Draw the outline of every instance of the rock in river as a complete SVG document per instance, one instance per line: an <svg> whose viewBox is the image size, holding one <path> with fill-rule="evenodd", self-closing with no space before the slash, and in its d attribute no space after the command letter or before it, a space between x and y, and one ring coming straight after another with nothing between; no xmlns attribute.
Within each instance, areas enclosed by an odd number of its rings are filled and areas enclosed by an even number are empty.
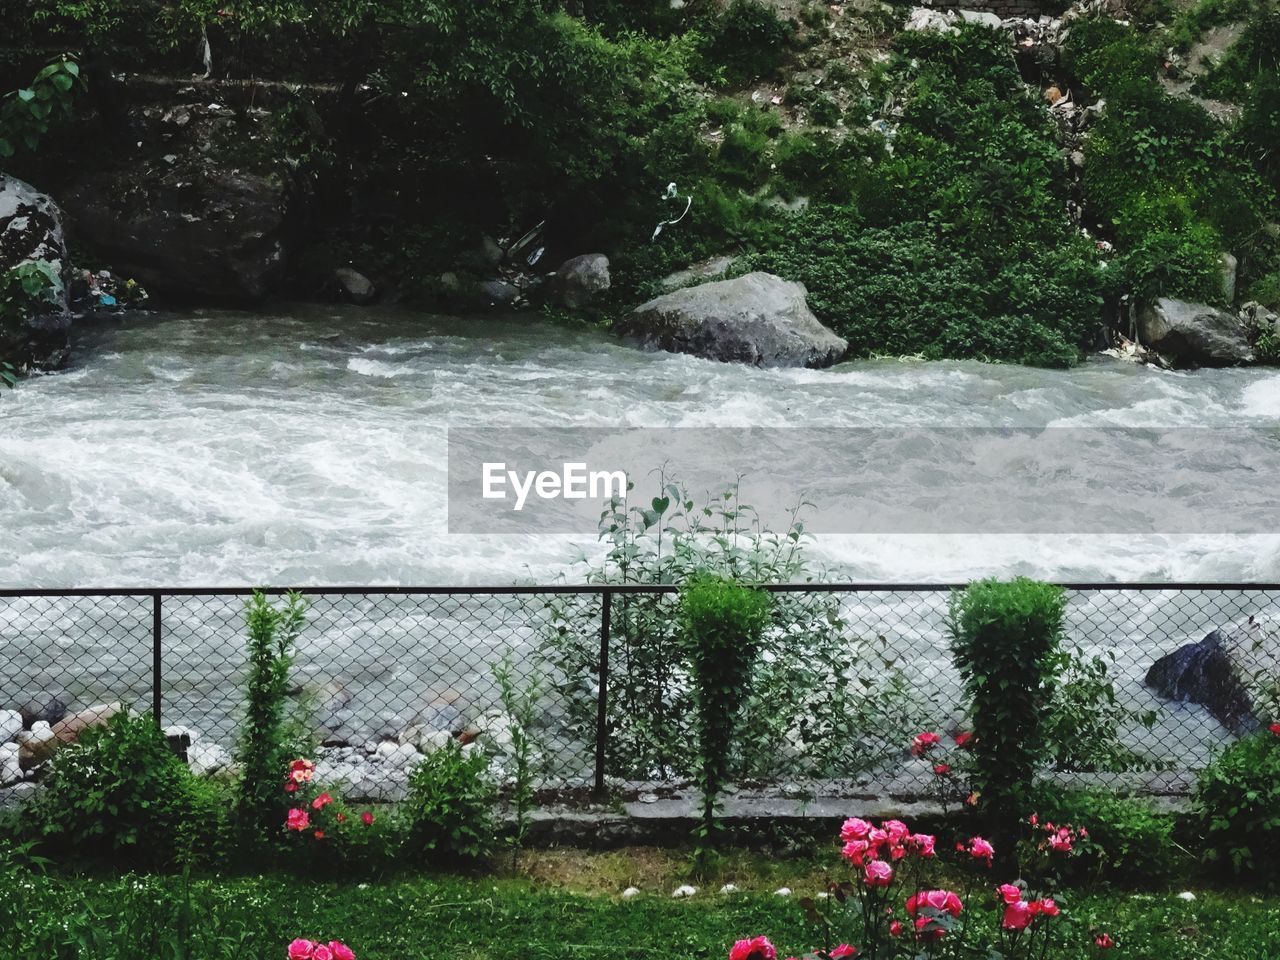
<svg viewBox="0 0 1280 960"><path fill-rule="evenodd" d="M37 305L19 320L0 324L0 358L16 365L53 369L65 363L68 353L70 318L67 303L68 260L62 225L62 214L52 200L23 181L0 173L0 275L25 264L31 264L44 271L49 282Z"/></svg>
<svg viewBox="0 0 1280 960"><path fill-rule="evenodd" d="M1185 645L1156 661L1148 671L1144 682L1161 696L1176 702L1202 705L1227 728L1236 733L1246 732L1256 725L1251 698L1238 661L1241 650L1248 650L1250 637L1245 627L1231 630L1215 630L1198 642Z"/></svg>
<svg viewBox="0 0 1280 960"><path fill-rule="evenodd" d="M769 367L826 367L839 360L847 348L847 342L822 325L807 307L805 286L757 271L735 279L706 283L668 293L638 307L619 329L624 336L647 347L692 354L710 359Z"/></svg>
<svg viewBox="0 0 1280 960"><path fill-rule="evenodd" d="M1235 314L1204 304L1193 303L1167 298L1160 298L1143 308L1139 316L1139 331L1143 343L1180 364L1211 366L1226 366L1254 360L1245 321Z"/></svg>

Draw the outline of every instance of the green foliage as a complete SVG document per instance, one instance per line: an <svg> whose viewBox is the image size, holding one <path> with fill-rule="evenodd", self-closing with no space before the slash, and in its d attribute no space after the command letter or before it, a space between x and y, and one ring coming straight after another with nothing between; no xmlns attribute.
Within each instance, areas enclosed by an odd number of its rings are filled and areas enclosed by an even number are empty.
<svg viewBox="0 0 1280 960"><path fill-rule="evenodd" d="M285 796L281 790L294 744L289 742L286 705L289 691L289 675L297 639L305 623L305 603L299 595L291 593L281 607L274 607L262 592L255 592L246 609L248 668L245 693L246 707L236 758L240 773L236 803L237 820L246 842L252 845L266 843L279 835L284 820Z"/></svg>
<svg viewBox="0 0 1280 960"><path fill-rule="evenodd" d="M0 100L0 159L12 158L19 150L34 151L54 124L71 116L75 96L84 88L78 63L70 57L62 57L49 63L36 74L30 86L13 91Z"/></svg>
<svg viewBox="0 0 1280 960"><path fill-rule="evenodd" d="M750 257L750 265L806 284L810 305L819 318L849 340L851 355L916 354L929 359L963 357L1061 367L1075 364L1085 341L1097 326L1101 280L1089 248L1077 241L1058 251L1027 250L1024 259L989 263L978 250L959 250L924 222L892 227L867 227L850 211L824 207L810 210L784 223L771 249Z"/></svg>
<svg viewBox="0 0 1280 960"><path fill-rule="evenodd" d="M850 777L892 757L920 719L907 701L905 680L883 636L863 636L852 632L834 595L787 593L775 597L751 689L746 694L736 738L741 748L732 758L732 776L741 779L787 776ZM820 573L806 554L807 535L797 507L785 531L769 531L733 487L696 502L679 483L660 475L655 498L615 499L601 517L600 536L607 551L602 561L584 566L586 582L626 584L682 584L706 574L745 584L813 581ZM689 683L677 609L670 595L640 594L614 597L610 639L610 691L607 716L609 773L629 780L694 776L697 761L688 748L687 718L696 714L696 695ZM568 725L582 743L595 741L597 700L592 685L599 672L599 621L571 599L545 601L544 652L560 679L557 691L569 708Z"/></svg>
<svg viewBox="0 0 1280 960"><path fill-rule="evenodd" d="M762 635L769 622L771 603L768 594L729 581L713 577L698 577L681 589L679 614L681 637L690 665L695 692L697 749L696 780L702 799L699 839L714 844L720 833L717 818L719 798L729 779L739 717L749 698Z"/></svg>
<svg viewBox="0 0 1280 960"><path fill-rule="evenodd" d="M1054 666L1060 654L1065 595L1060 587L1021 578L1007 582L981 580L952 595L949 622L953 655L970 701L974 733L972 782L981 799L981 804L1005 830L1017 820L1024 806L1036 771L1044 762L1046 714L1053 700Z"/></svg>
<svg viewBox="0 0 1280 960"><path fill-rule="evenodd" d="M1128 747L1126 742L1133 727L1140 726L1150 729L1158 716L1155 710L1133 710L1123 705L1117 697L1110 668L1115 662L1115 653L1089 655L1077 650L1061 648L1052 669L1056 678L1044 728L1046 758L1057 770L1121 772L1148 768L1152 765L1144 756Z"/></svg>
<svg viewBox="0 0 1280 960"><path fill-rule="evenodd" d="M530 827L535 798L534 791L535 761L538 750L537 733L537 717L546 689L545 680L540 672L519 676L512 656L507 656L492 671L499 690L499 702L509 724L508 732L510 741L506 748L511 787L508 799L513 815L513 829L508 839L515 855L524 845Z"/></svg>
<svg viewBox="0 0 1280 960"><path fill-rule="evenodd" d="M1251 83L1275 78L1280 72L1280 8L1271 3L1261 3L1249 18L1242 34L1219 61L1197 83L1197 90L1205 95L1221 99L1240 100L1247 92Z"/></svg>
<svg viewBox="0 0 1280 960"><path fill-rule="evenodd" d="M88 729L76 744L58 750L45 783L24 812L25 828L40 839L42 849L58 856L154 868L205 862L211 859L222 828L221 801L211 785L198 781L173 751L150 715L132 715L122 710L101 727Z"/></svg>
<svg viewBox="0 0 1280 960"><path fill-rule="evenodd" d="M1260 175L1272 191L1280 192L1280 73L1262 75L1252 84L1245 101L1238 129L1239 142L1245 152L1253 162Z"/></svg>
<svg viewBox="0 0 1280 960"><path fill-rule="evenodd" d="M1158 56L1150 41L1120 22L1107 18L1089 18L1074 22L1063 44L1062 53L1063 66L1094 94L1109 97L1113 91L1130 84L1153 80L1159 63Z"/></svg>
<svg viewBox="0 0 1280 960"><path fill-rule="evenodd" d="M480 750L466 750L454 740L429 754L412 772L409 782L409 794L400 811L407 819L406 852L437 864L452 864L475 860L484 856L492 850L495 840L493 817L496 791L488 776L488 756Z"/></svg>
<svg viewBox="0 0 1280 960"><path fill-rule="evenodd" d="M1172 43L1175 49L1185 52L1211 28L1244 20L1257 0L1199 0L1179 13L1172 27Z"/></svg>
<svg viewBox="0 0 1280 960"><path fill-rule="evenodd" d="M56 304L63 288L63 281L54 268L49 262L29 260L21 262L0 274L0 327L6 322L23 320L33 315L47 310Z"/></svg>
<svg viewBox="0 0 1280 960"><path fill-rule="evenodd" d="M787 47L793 38L793 28L780 18L773 7L759 0L732 0L726 10L709 30L703 50L707 73L718 73L728 86L742 86L758 78L771 76L781 64Z"/></svg>
<svg viewBox="0 0 1280 960"><path fill-rule="evenodd" d="M1195 800L1203 824L1206 859L1238 873L1274 878L1280 865L1280 737L1268 730L1262 730L1241 740L1227 749L1200 774Z"/></svg>
<svg viewBox="0 0 1280 960"><path fill-rule="evenodd" d="M1030 801L1041 823L1069 824L1088 831L1088 842L1069 863L1063 879L1074 884L1102 882L1117 885L1134 884L1143 886L1156 884L1170 876L1181 863L1183 852L1174 840L1175 819L1170 815L1158 813L1148 799L1123 795L1104 790L1066 790L1041 786Z"/></svg>

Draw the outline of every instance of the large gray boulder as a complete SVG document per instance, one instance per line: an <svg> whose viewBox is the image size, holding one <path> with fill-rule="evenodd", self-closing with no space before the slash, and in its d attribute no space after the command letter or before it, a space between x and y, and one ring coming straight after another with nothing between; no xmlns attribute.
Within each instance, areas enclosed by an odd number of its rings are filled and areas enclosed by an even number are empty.
<svg viewBox="0 0 1280 960"><path fill-rule="evenodd" d="M684 353L726 362L737 362L766 367L826 367L838 361L847 349L847 342L822 325L807 307L805 286L757 271L735 279L707 283L664 294L638 307L620 327L623 336L646 347Z"/></svg>
<svg viewBox="0 0 1280 960"><path fill-rule="evenodd" d="M1253 633L1246 627L1211 632L1200 641L1185 645L1157 660L1147 672L1144 682L1160 696L1173 702L1203 705L1225 727L1235 733L1245 733L1257 725L1252 698L1247 680L1251 671L1247 662L1252 647Z"/></svg>
<svg viewBox="0 0 1280 960"><path fill-rule="evenodd" d="M1204 304L1193 303L1167 298L1161 298L1144 307L1139 315L1139 335L1144 344L1178 363L1208 366L1225 366L1249 362L1254 359L1245 321L1233 313Z"/></svg>
<svg viewBox="0 0 1280 960"><path fill-rule="evenodd" d="M43 264L52 281L34 309L8 319L0 312L0 358L21 367L55 368L65 363L68 353L68 333L71 321L67 301L69 265L60 210L53 200L21 180L0 173L0 277L26 264Z"/></svg>
<svg viewBox="0 0 1280 960"><path fill-rule="evenodd" d="M598 253L578 256L565 261L557 270L554 279L555 290L561 303L571 310L582 309L603 293L609 290L611 285L610 262L607 256Z"/></svg>

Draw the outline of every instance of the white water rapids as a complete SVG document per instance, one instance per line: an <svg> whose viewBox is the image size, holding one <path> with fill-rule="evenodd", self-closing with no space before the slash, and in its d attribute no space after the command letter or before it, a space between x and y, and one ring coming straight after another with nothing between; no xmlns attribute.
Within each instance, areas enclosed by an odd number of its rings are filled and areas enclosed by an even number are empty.
<svg viewBox="0 0 1280 960"><path fill-rule="evenodd" d="M30 380L0 400L0 587L292 584L505 584L517 580L549 581L596 544L590 536L449 536L445 530L446 426L1091 426L1236 426L1280 423L1280 373L1265 368L1170 373L1102 359L1065 372L965 362L854 362L828 370L756 370L683 356L637 352L591 330L558 328L534 319L500 320L443 318L387 309L292 308L257 314L207 311L184 315L140 315L80 332L69 371ZM819 536L814 552L843 580L943 581L1019 573L1056 579L1280 580L1280 536L1095 536Z"/></svg>

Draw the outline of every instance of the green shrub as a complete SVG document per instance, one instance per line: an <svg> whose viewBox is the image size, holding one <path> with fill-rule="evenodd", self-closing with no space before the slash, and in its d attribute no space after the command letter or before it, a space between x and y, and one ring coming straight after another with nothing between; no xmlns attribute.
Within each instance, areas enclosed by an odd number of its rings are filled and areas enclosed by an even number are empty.
<svg viewBox="0 0 1280 960"><path fill-rule="evenodd" d="M150 715L132 715L122 710L101 727L87 730L77 743L63 748L55 755L42 790L34 796L24 818L32 832L51 854L152 868L204 862L212 859L223 828L220 800L213 785L196 779L172 749Z"/></svg>
<svg viewBox="0 0 1280 960"><path fill-rule="evenodd" d="M305 621L305 604L300 596L292 593L281 608L274 607L261 592L254 594L246 609L248 660L246 687L246 711L236 758L240 771L237 801L237 820L247 842L261 844L279 836L284 817L286 796L280 789L286 778L286 767L298 744L290 742L286 712L289 688L289 674L296 642Z"/></svg>
<svg viewBox="0 0 1280 960"><path fill-rule="evenodd" d="M1023 578L1007 582L983 580L951 595L949 622L952 651L970 701L974 739L972 750L972 782L997 829L1008 831L1025 808L1036 770L1044 763L1045 716L1053 697L1054 669L1061 643L1066 596L1060 587Z"/></svg>
<svg viewBox="0 0 1280 960"><path fill-rule="evenodd" d="M400 811L407 819L407 851L431 862L447 864L475 860L492 851L495 841L493 814L497 791L488 776L488 758L481 750L466 751L457 743L451 741L448 745L429 754L412 772L409 782L409 794Z"/></svg>
<svg viewBox="0 0 1280 960"><path fill-rule="evenodd" d="M793 37L793 28L780 18L773 7L758 0L733 0L709 32L703 54L710 71L720 70L726 83L733 86L741 86L757 78L772 75L780 66L787 47Z"/></svg>
<svg viewBox="0 0 1280 960"><path fill-rule="evenodd" d="M739 716L750 697L755 664L763 631L769 623L771 602L767 594L727 580L704 576L693 580L681 590L679 614L681 637L689 661L696 695L697 765L696 779L702 798L700 838L714 845L719 833L717 818L719 798L730 777L731 759L737 745L736 734Z"/></svg>
<svg viewBox="0 0 1280 960"><path fill-rule="evenodd" d="M1114 90L1131 83L1153 81L1159 61L1153 44L1130 27L1108 18L1093 18L1076 21L1072 25L1062 47L1063 67L1089 90L1108 98Z"/></svg>
<svg viewBox="0 0 1280 960"><path fill-rule="evenodd" d="M1268 78L1274 79L1280 71L1280 9L1271 4L1262 4L1250 17L1242 34L1208 73L1197 82L1196 90L1204 95L1220 99L1239 100L1245 95L1251 83Z"/></svg>
<svg viewBox="0 0 1280 960"><path fill-rule="evenodd" d="M763 183L768 173L768 155L769 143L766 136L746 127L734 124L726 127L719 153L718 175L727 183L744 189L753 189Z"/></svg>
<svg viewBox="0 0 1280 960"><path fill-rule="evenodd" d="M1280 737L1267 729L1244 738L1228 748L1199 777L1195 799L1204 830L1206 859L1240 874L1253 874L1270 878L1280 875Z"/></svg>
<svg viewBox="0 0 1280 960"><path fill-rule="evenodd" d="M1030 804L1042 823L1068 824L1088 832L1088 845L1069 861L1063 879L1072 883L1104 882L1108 883L1150 885L1169 877L1180 863L1184 853L1174 840L1174 817L1157 812L1149 800L1126 796L1106 790L1066 790L1041 786L1035 792Z"/></svg>
<svg viewBox="0 0 1280 960"><path fill-rule="evenodd" d="M1127 745L1126 731L1136 725L1150 728L1158 717L1155 710L1140 711L1124 706L1117 696L1110 669L1115 661L1115 653L1089 655L1079 650L1061 649L1053 668L1056 676L1052 700L1045 719L1046 760L1057 770L1094 772L1099 771L1122 772L1152 767L1150 761Z"/></svg>

